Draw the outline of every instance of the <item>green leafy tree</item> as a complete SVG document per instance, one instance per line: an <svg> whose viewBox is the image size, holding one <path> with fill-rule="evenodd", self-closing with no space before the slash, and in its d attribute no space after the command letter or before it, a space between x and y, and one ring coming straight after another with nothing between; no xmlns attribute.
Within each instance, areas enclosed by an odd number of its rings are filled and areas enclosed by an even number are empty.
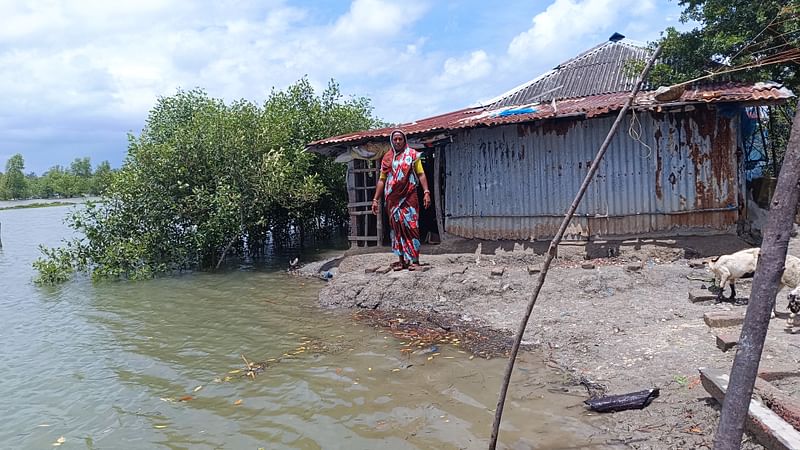
<svg viewBox="0 0 800 450"><path fill-rule="evenodd" d="M77 158L71 163L69 172L73 175L81 178L88 179L92 176L91 162L89 157L82 158Z"/></svg>
<svg viewBox="0 0 800 450"><path fill-rule="evenodd" d="M721 79L729 78L752 81L774 80L796 91L800 86L800 76L798 72L797 53L791 61L791 56L800 46L800 3L796 0L766 0L755 2L744 0L679 0L679 4L685 8L680 19L684 22L697 22L699 26L689 31L681 32L669 27L661 41L663 45L663 63L656 66L650 79L659 84L668 85L704 76L710 73L728 72L732 69L750 67L749 69L729 73ZM775 64L763 64L780 61Z"/></svg>
<svg viewBox="0 0 800 450"><path fill-rule="evenodd" d="M101 195L110 184L114 173L109 162L107 161L102 161L95 169L92 180L90 193L94 195Z"/></svg>
<svg viewBox="0 0 800 450"><path fill-rule="evenodd" d="M307 142L332 135L368 128L376 124L368 99L343 97L333 81L321 95L317 95L307 80L303 79L284 91L273 91L262 107L242 99L229 104L209 97L203 90L180 91L173 96L161 98L150 112L140 136L130 136L128 154L122 168L112 176L103 194L103 202L75 212L68 222L84 236L54 249L42 249L44 257L36 262L42 283L62 281L65 274L77 270L90 272L95 279L142 279L177 270L215 268L228 255L259 255L270 237L278 242L290 234L316 233L343 221L346 216L343 187L344 168L303 150Z"/></svg>
<svg viewBox="0 0 800 450"><path fill-rule="evenodd" d="M650 83L656 86L667 86L699 79L706 81L743 81L754 82L771 80L782 84L796 93L800 91L800 50L800 0L766 0L755 2L744 0L678 0L679 4L684 7L681 18L682 23L694 22L698 24L693 30L681 32L669 27L661 39L651 45L661 44L663 49L661 62L655 65L650 75ZM777 174L788 138L796 101L784 106L769 106L763 120L769 139L762 145L769 154L770 163L765 169L766 173ZM644 61L638 61L629 68L637 74L644 65Z"/></svg>
<svg viewBox="0 0 800 450"><path fill-rule="evenodd" d="M27 182L26 178L23 172L25 164L21 154L14 154L6 163L6 170L4 178L4 190L7 198L14 199L24 198L26 196Z"/></svg>

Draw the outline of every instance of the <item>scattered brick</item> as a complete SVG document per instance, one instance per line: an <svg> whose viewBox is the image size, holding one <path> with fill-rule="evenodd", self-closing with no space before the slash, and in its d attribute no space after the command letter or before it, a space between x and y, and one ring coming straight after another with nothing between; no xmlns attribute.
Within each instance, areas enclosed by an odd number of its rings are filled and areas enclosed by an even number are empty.
<svg viewBox="0 0 800 450"><path fill-rule="evenodd" d="M633 263L626 265L625 270L632 272L638 272L642 270L643 266L642 262L635 262L637 263Z"/></svg>
<svg viewBox="0 0 800 450"><path fill-rule="evenodd" d="M704 320L707 325L712 328L732 327L742 325L744 321L744 312L726 312L708 312L704 314Z"/></svg>
<svg viewBox="0 0 800 450"><path fill-rule="evenodd" d="M732 348L738 344L739 335L732 333L718 333L716 336L716 345L721 351L725 352Z"/></svg>
<svg viewBox="0 0 800 450"><path fill-rule="evenodd" d="M690 302L695 303L707 301L716 301L717 295L705 289L694 289L689 291L689 298Z"/></svg>

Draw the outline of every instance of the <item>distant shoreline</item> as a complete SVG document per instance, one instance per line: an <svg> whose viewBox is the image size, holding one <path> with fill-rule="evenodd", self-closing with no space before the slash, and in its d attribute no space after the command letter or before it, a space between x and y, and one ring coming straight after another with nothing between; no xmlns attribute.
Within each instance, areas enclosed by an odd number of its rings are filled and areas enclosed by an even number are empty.
<svg viewBox="0 0 800 450"><path fill-rule="evenodd" d="M0 211L6 210L23 209L43 208L48 207L65 206L78 204L74 202L65 202L57 201L55 202L50 202L34 203L17 205L4 207L0 207Z"/></svg>
<svg viewBox="0 0 800 450"><path fill-rule="evenodd" d="M8 210L40 208L48 207L67 206L81 204L91 201L98 201L100 197L87 197L85 198L70 198L54 200L40 199L35 199L16 201L4 201L0 202L0 211Z"/></svg>

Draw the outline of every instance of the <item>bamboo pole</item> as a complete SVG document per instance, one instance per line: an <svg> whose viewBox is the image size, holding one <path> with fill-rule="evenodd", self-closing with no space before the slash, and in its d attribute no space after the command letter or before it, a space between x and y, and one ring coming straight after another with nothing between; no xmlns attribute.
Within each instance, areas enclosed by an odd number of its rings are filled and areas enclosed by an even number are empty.
<svg viewBox="0 0 800 450"><path fill-rule="evenodd" d="M661 53L660 44L650 58L637 80L633 90L618 115L596 155L583 181L556 234L549 245L548 254L543 265L536 285L530 298L527 309L518 329L509 359L496 408L489 449L495 450L499 433L499 429L506 397L515 362L523 336L534 306L536 302L559 244L587 189L599 167L615 133L628 111L655 61Z"/></svg>
<svg viewBox="0 0 800 450"><path fill-rule="evenodd" d="M714 450L739 450L755 381L772 312L784 270L788 244L800 193L800 108L794 118L790 137L771 203L758 263L753 280L752 291L734 361L731 369L729 387L724 399L720 421L714 440Z"/></svg>

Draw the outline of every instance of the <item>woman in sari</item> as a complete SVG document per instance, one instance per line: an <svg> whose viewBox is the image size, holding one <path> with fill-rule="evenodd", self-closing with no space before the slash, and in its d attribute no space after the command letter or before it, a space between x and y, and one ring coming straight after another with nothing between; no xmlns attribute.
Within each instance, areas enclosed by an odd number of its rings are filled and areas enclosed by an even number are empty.
<svg viewBox="0 0 800 450"><path fill-rule="evenodd" d="M400 130L394 130L390 136L391 151L386 153L382 159L380 176L372 203L372 211L376 216L379 212L380 198L384 194L390 229L390 236L393 253L399 256L399 261L392 264L393 270L416 270L419 266L419 202L417 194L417 187L420 183L424 191L423 206L427 209L430 205L430 193L426 177L421 164L420 153L408 146L405 134Z"/></svg>

